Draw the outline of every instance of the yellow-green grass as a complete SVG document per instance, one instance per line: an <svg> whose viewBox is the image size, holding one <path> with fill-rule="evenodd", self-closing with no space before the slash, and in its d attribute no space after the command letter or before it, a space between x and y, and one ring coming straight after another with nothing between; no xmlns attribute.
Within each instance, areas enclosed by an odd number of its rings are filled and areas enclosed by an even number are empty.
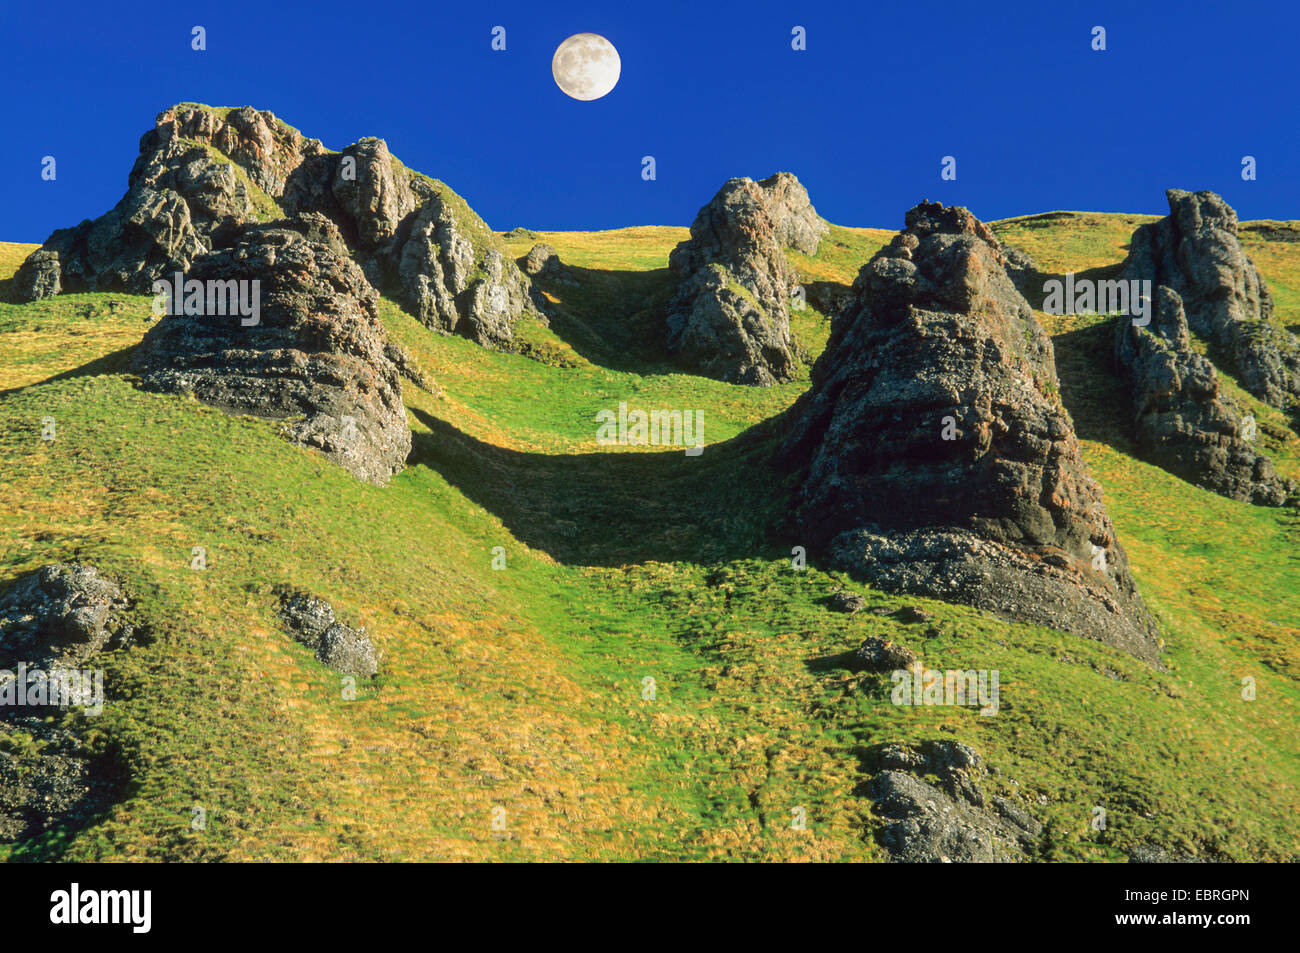
<svg viewBox="0 0 1300 953"><path fill-rule="evenodd" d="M1067 211L1058 211L991 222L990 226L999 239L1030 254L1043 272L1060 274L1104 267L1121 263L1126 256L1131 235L1138 225L1157 221L1159 216Z"/></svg>
<svg viewBox="0 0 1300 953"><path fill-rule="evenodd" d="M440 396L404 385L415 445L407 468L383 489L362 485L322 458L280 440L273 423L228 415L183 398L138 392L120 372L120 352L147 330L147 297L77 296L0 311L0 464L0 583L52 560L88 559L125 583L152 641L105 656L111 704L94 726L131 778L124 796L93 823L2 850L12 859L886 859L873 836L884 826L860 790L870 749L883 742L949 738L973 744L996 770L987 789L1017 799L1048 826L1040 858L1114 861L1142 842L1234 859L1296 859L1300 851L1297 637L1300 633L1296 514L1227 501L1136 460L1126 439L1126 395L1108 367L1106 319L1043 317L1056 341L1063 395L1145 597L1162 626L1166 673L1091 641L937 602L889 597L821 567L790 568L791 537L781 528L796 486L766 463L774 438L770 424L807 385L746 389L673 372L630 334L609 336L639 310L618 289L662 290L666 255L685 230L629 229L611 233L541 233L567 263L594 273L559 291L590 326L588 339L563 321L527 332L572 358L562 367L436 335L385 301L384 324L436 381ZM879 633L918 650L929 667L1000 670L1001 711L988 719L971 709L894 707L885 675L859 678L814 662ZM366 626L383 652L383 676L345 702L339 679L281 631L273 613L276 585L302 587L330 599L343 620ZM705 453L596 446L594 413L623 401L647 408L703 409ZM835 229L817 257L792 260L806 280L846 284L889 233ZM820 602L836 584L864 593L873 606L922 605L935 619L911 626L874 614L836 615ZM1039 235L1041 248L1088 246L1076 227ZM1279 417L1260 423L1291 460L1296 437ZM206 547L209 569L190 570L192 546ZM189 829L196 804L209 812L206 832ZM1108 830L1089 829L1096 805L1108 809ZM55 442L40 440L43 416L59 423ZM809 831L792 829L793 808L806 809ZM505 547L507 569L492 569L493 546ZM492 807L505 807L506 830L493 830ZM1257 680L1258 698L1242 700L1244 677ZM506 240L517 256L533 243Z"/></svg>
<svg viewBox="0 0 1300 953"><path fill-rule="evenodd" d="M1275 303L1275 315L1279 323L1296 333L1300 333L1300 222L1259 221L1242 223L1239 233L1242 246L1267 279ZM1269 240L1265 235L1279 236L1282 240Z"/></svg>

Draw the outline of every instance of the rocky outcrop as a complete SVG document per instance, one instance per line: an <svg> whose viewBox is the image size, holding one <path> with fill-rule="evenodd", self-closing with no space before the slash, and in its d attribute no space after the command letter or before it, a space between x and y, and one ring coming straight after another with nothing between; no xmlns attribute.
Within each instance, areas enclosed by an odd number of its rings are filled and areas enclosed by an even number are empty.
<svg viewBox="0 0 1300 953"><path fill-rule="evenodd" d="M999 248L1004 260L1004 266L1008 276L1017 289L1022 295L1040 279L1040 270L1036 261L1024 251L999 241Z"/></svg>
<svg viewBox="0 0 1300 953"><path fill-rule="evenodd" d="M1162 284L1180 295L1190 329L1215 344L1244 388L1264 402L1280 408L1300 397L1300 341L1273 321L1273 298L1266 284L1239 242L1237 213L1219 196L1211 191L1189 192L1170 188L1166 193L1171 213L1159 222L1140 226L1133 235L1121 278L1150 280L1152 289Z"/></svg>
<svg viewBox="0 0 1300 953"><path fill-rule="evenodd" d="M879 838L894 861L911 863L1014 862L1026 860L1036 847L1042 826L1010 800L1000 797L986 798L979 783L987 774L979 754L966 745L949 741L931 741L915 747L899 744L886 744L872 754L877 770L866 787L886 825ZM923 776L937 776L938 785L923 780Z"/></svg>
<svg viewBox="0 0 1300 953"><path fill-rule="evenodd" d="M798 281L782 250L789 247L814 255L827 227L809 203L806 190L789 173L780 173L758 183L746 178L731 179L699 213L691 228L691 239L676 246L670 257L670 268L680 283L668 307L669 346L687 366L701 373L728 382L764 386L793 379L797 364L789 329L789 297Z"/></svg>
<svg viewBox="0 0 1300 953"><path fill-rule="evenodd" d="M119 793L124 777L120 766L97 745L60 723L56 716L66 704L80 704L90 713L103 702L79 684L71 697L62 688L57 705L53 688L34 706L30 693L33 679L45 679L47 686L85 667L103 652L133 644L142 633L130 620L131 601L119 586L90 564L50 564L17 579L0 597L0 679L15 682L0 688L0 825L0 842L11 842L38 835L56 826L77 826L91 819ZM25 673L26 683L17 682L19 672Z"/></svg>
<svg viewBox="0 0 1300 953"><path fill-rule="evenodd" d="M544 321L541 310L535 305L532 285L499 245L487 226L447 189L432 192L412 219L409 236L396 256L401 299L406 308L428 326L444 332L466 336L482 344L503 344L513 338L513 325L523 314Z"/></svg>
<svg viewBox="0 0 1300 953"><path fill-rule="evenodd" d="M21 661L34 668L75 667L110 648L129 644L136 629L128 620L129 600L117 584L104 576L91 564L49 564L16 580L0 598L0 669L10 670Z"/></svg>
<svg viewBox="0 0 1300 953"><path fill-rule="evenodd" d="M141 138L139 155L129 175L127 193L115 207L100 218L54 232L42 247L43 264L33 264L44 276L40 282L18 281L14 291L22 301L59 293L116 290L148 295L154 281L189 267L191 261L211 248L210 234L222 224L271 219L281 214L272 197L282 188L285 176L302 161L304 155L325 152L319 142L305 138L269 114L246 107L221 114L207 108L181 105L159 114L155 127ZM54 281L49 255L58 256L59 278Z"/></svg>
<svg viewBox="0 0 1300 953"><path fill-rule="evenodd" d="M291 179L283 202L288 211L319 211L334 219L374 287L394 297L426 325L441 332L460 334L486 345L502 345L512 340L514 323L524 314L544 321L538 295L488 227L447 185L410 171L391 155L383 139L365 138L336 155L331 153L304 167Z"/></svg>
<svg viewBox="0 0 1300 953"><path fill-rule="evenodd" d="M89 823L122 792L125 771L111 757L76 733L40 717L18 716L0 721L0 843L10 843L35 837L55 827L76 828Z"/></svg>
<svg viewBox="0 0 1300 953"><path fill-rule="evenodd" d="M10 295L15 300L24 302L39 300L52 297L60 293L62 289L60 257L58 251L42 248L29 255L20 266L12 281Z"/></svg>
<svg viewBox="0 0 1300 953"><path fill-rule="evenodd" d="M1163 285L1155 289L1150 326L1142 328L1123 318L1116 323L1116 354L1118 366L1129 382L1133 399L1136 438L1145 458L1182 478L1230 498L1263 505L1281 506L1295 491L1295 483L1278 478L1268 457L1258 452L1247 435L1238 406L1220 391L1217 371L1208 359L1192 350L1182 302L1177 292Z"/></svg>
<svg viewBox="0 0 1300 953"><path fill-rule="evenodd" d="M815 255L830 227L817 213L810 200L808 192L792 173L779 172L757 183L763 191L768 214L774 225L776 241L781 247L795 250L809 256Z"/></svg>
<svg viewBox="0 0 1300 953"><path fill-rule="evenodd" d="M289 634L297 641L315 650L317 660L339 673L359 678L372 678L378 674L379 666L378 652L363 628L354 629L337 621L331 606L324 601L302 592L287 592L282 595L279 614Z"/></svg>
<svg viewBox="0 0 1300 953"><path fill-rule="evenodd" d="M523 314L544 319L536 293L485 223L445 184L412 172L391 156L383 139L364 138L339 153L330 152L317 140L306 138L271 114L246 107L226 111L185 103L160 113L155 128L145 135L123 199L104 217L56 232L22 266L9 292L20 302L65 292L119 290L148 295L155 280L168 279L214 248L213 235L220 228L316 211L334 222L374 288L397 299L429 327L495 346L511 341L513 325Z"/></svg>
<svg viewBox="0 0 1300 953"><path fill-rule="evenodd" d="M866 638L858 648L846 653L842 658L843 667L854 672L886 673L910 668L917 662L917 655L913 650L886 639L872 636Z"/></svg>
<svg viewBox="0 0 1300 953"><path fill-rule="evenodd" d="M529 251L521 263L521 268L528 276L546 282L573 285L578 283L571 271L563 262L554 248L548 244L536 243Z"/></svg>
<svg viewBox="0 0 1300 953"><path fill-rule="evenodd" d="M242 282L245 295L255 295L261 313L250 317L208 304L200 314L169 313L147 334L135 353L132 368L146 390L189 394L223 410L283 421L282 430L291 441L320 451L362 480L381 486L402 467L412 445L402 400L399 372L385 352L387 344L374 293L348 254L336 227L321 214L308 214L268 225L231 225L214 236L215 249L193 262L186 282Z"/></svg>
<svg viewBox="0 0 1300 953"><path fill-rule="evenodd" d="M840 566L886 590L932 596L1103 641L1151 661L1157 659L1156 632L1128 571L1127 559L1103 504L1101 489L1088 473L1069 417L1060 403L1051 342L1005 272L1001 249L989 230L965 209L926 202L907 213L906 228L862 268L854 284L854 299L834 323L827 348L813 369L813 387L796 406L780 458L803 471L795 518L800 534Z"/></svg>

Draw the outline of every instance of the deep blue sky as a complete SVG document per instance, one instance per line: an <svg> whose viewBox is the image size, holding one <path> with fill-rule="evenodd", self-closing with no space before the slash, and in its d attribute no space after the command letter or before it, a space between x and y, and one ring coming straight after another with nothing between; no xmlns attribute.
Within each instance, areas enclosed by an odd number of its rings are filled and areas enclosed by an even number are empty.
<svg viewBox="0 0 1300 953"><path fill-rule="evenodd" d="M839 224L900 228L904 211L924 197L968 206L984 220L1058 209L1165 213L1165 187L1219 190L1244 218L1300 219L1300 83L1296 79L1300 6L1287 2L965 2L866 0L838 3L746 2L427 2L341 0L0 2L0 79L6 92L0 165L0 240L42 241L52 229L102 214L120 198L142 134L162 108L179 101L256 105L338 150L364 135L382 136L403 162L449 183L495 228L603 228L631 224L687 224L727 177L791 170L806 184L820 213ZM609 97L587 104L565 98L549 76L552 52L567 35L588 31L606 35L621 51L623 78ZM1258 181L1242 182L1239 163L1245 153L1258 157ZM58 181L42 182L39 161L48 153L58 160ZM1099 23L1108 30L1108 51L1090 50L1090 29ZM943 155L958 157L957 182L939 180ZM640 159L656 156L658 181L642 182ZM494 25L507 27L507 52L489 49ZM190 50L190 29L207 28L208 51ZM807 51L790 50L790 29L807 27Z"/></svg>

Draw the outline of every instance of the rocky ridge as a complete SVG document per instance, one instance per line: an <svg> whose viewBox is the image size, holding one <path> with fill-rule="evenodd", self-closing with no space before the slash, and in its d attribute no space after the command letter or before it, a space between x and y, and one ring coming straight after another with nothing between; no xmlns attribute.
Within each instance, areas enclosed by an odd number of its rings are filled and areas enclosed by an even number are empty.
<svg viewBox="0 0 1300 953"><path fill-rule="evenodd" d="M539 298L488 227L453 191L438 181L413 173L391 156L383 139L363 138L338 154L303 136L270 113L249 107L224 110L184 103L159 113L154 129L143 135L124 198L103 217L55 232L23 263L10 288L20 301L36 300L63 292L119 290L149 295L154 281L188 269L197 258L213 249L212 236L221 226L273 221L299 213L318 212L333 220L375 290L392 295L431 329L467 336L483 344L504 345L512 339L514 323L525 314L544 321Z"/></svg>

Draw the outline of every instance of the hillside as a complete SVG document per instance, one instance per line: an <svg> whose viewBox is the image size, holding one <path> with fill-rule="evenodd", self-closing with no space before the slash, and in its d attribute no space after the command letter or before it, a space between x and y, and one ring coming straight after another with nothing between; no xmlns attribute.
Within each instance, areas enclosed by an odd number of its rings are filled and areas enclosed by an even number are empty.
<svg viewBox="0 0 1300 953"><path fill-rule="evenodd" d="M92 728L121 778L119 797L92 821L0 847L6 860L768 859L885 861L880 819L861 789L880 744L945 738L971 744L993 770L986 788L1023 805L1046 827L1037 860L1123 861L1139 845L1224 860L1299 860L1300 526L1294 508L1250 507L1188 484L1134 457L1125 392L1111 368L1108 317L1038 315L1055 345L1062 396L1163 639L1164 672L1102 644L937 601L885 595L815 563L795 573L781 526L795 487L769 464L773 420L808 388L808 366L794 382L754 389L681 373L647 343L653 312L639 310L669 292L667 259L683 227L497 236L516 259L539 241L553 245L575 280L550 295L559 317L520 323L515 354L432 332L391 300L381 302L383 324L435 384L403 389L415 444L406 469L381 490L278 438L272 423L133 388L122 362L152 324L148 296L76 293L0 310L0 583L51 562L92 561L134 595L149 641L105 656L111 702ZM818 663L878 634L915 649L930 668L967 668L973 656L1001 671L1001 711L893 706L886 675L859 676ZM283 634L274 612L277 586L322 593L344 620L367 627L383 655L383 674L343 700L336 676ZM1138 215L1058 212L993 223L994 232L1053 272L1118 267ZM620 404L703 410L705 453L594 445L595 414ZM1300 253L1294 223L1243 223L1243 242L1275 292L1280 324L1300 326ZM816 256L788 255L804 281L846 285L892 231L833 226ZM1300 479L1300 442L1292 423L1227 380L1230 392L1253 412L1280 473ZM826 346L830 321L813 307L791 314L794 337L812 359ZM870 608L917 607L925 618L831 611L824 601L837 587L863 594ZM0 277L9 277L34 246L0 244ZM189 569L193 546L206 548L207 571ZM1106 807L1107 830L1090 830L1094 806ZM58 422L55 442L39 439L45 416ZM190 829L195 805L207 811L206 830ZM1242 701L1244 677L1256 680L1257 699ZM493 569L494 547L505 547L506 569ZM806 810L806 831L790 823L795 808Z"/></svg>

